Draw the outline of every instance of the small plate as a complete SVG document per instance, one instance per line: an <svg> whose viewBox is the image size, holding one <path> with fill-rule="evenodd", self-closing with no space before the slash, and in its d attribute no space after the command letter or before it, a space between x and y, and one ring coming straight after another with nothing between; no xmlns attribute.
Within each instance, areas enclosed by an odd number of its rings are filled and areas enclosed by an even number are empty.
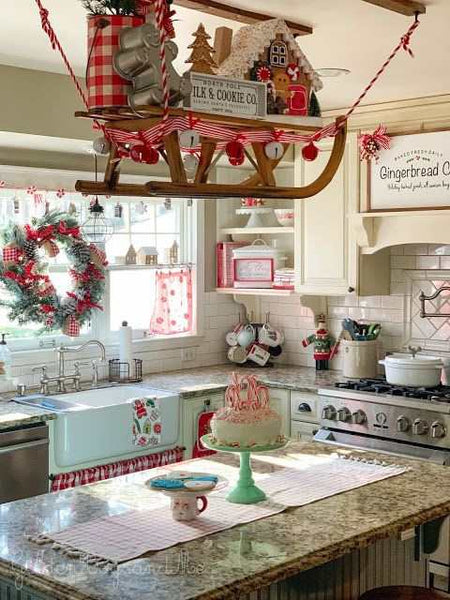
<svg viewBox="0 0 450 600"><path fill-rule="evenodd" d="M222 489L228 485L228 481L219 475L203 472L177 471L168 471L167 473L153 477L145 482L146 487L155 492L161 492L169 496L173 494L188 494L205 495L213 491L216 491ZM217 483L212 482L194 481L188 483L184 488L170 490L172 489L155 488L151 485L153 480L166 478L169 479L183 479L191 477L195 477L208 476L216 476L218 479Z"/></svg>

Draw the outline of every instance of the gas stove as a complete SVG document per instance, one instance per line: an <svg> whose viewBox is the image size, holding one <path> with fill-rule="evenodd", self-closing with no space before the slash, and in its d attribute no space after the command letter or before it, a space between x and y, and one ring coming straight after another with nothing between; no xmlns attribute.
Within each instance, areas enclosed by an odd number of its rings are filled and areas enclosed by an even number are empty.
<svg viewBox="0 0 450 600"><path fill-rule="evenodd" d="M436 387L429 388L423 387L411 387L395 385L387 383L385 379L379 378L375 379L370 379L350 380L336 383L335 387L345 390L354 390L371 393L427 400L438 402L445 402L450 403L450 386L446 386L440 385Z"/></svg>
<svg viewBox="0 0 450 600"><path fill-rule="evenodd" d="M333 387L319 389L319 417L321 429L315 438L323 441L331 439L339 443L384 451L400 452L406 455L417 455L417 449L422 447L424 456L428 458L436 450L445 451L445 459L450 465L450 387L440 386L433 388L413 388L389 385L384 379L363 379L363 380L339 382Z"/></svg>

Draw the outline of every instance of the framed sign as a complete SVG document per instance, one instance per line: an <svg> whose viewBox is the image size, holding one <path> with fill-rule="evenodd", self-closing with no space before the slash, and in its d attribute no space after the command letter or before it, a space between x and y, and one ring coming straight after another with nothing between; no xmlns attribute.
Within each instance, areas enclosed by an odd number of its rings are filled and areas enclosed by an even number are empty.
<svg viewBox="0 0 450 600"><path fill-rule="evenodd" d="M187 86L189 93L185 95L183 107L197 111L236 116L259 117L265 117L267 113L267 91L266 84L252 81L228 79L224 77L212 76L193 72L189 72L184 76L188 82Z"/></svg>
<svg viewBox="0 0 450 600"><path fill-rule="evenodd" d="M418 210L444 208L450 208L450 131L440 131L420 134L393 135L391 149L382 151L378 162L372 161L369 166L368 190L369 204L369 211L385 211Z"/></svg>
<svg viewBox="0 0 450 600"><path fill-rule="evenodd" d="M234 287L264 287L272 287L272 285L274 274L274 258L233 258L234 274Z"/></svg>

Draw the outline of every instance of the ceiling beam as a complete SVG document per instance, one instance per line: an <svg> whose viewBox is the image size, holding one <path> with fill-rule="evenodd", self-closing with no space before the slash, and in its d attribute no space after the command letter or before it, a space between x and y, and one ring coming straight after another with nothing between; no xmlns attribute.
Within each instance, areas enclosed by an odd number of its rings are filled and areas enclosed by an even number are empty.
<svg viewBox="0 0 450 600"><path fill-rule="evenodd" d="M215 16L247 24L251 24L275 18L273 15L263 14L232 6L226 4L215 0L174 0L174 4L186 8L195 10ZM296 22L285 20L293 35L308 35L313 33L312 27Z"/></svg>
<svg viewBox="0 0 450 600"><path fill-rule="evenodd" d="M406 16L413 16L417 13L424 14L426 11L426 6L421 2L414 0L363 0L363 1L386 9L392 11L402 14Z"/></svg>

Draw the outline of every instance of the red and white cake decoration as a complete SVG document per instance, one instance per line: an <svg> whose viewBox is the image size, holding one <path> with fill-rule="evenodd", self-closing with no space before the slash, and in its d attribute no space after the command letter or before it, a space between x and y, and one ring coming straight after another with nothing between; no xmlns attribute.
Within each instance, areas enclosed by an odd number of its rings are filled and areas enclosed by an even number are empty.
<svg viewBox="0 0 450 600"><path fill-rule="evenodd" d="M283 439L281 435L281 416L269 406L269 393L267 387L257 382L256 377L252 376L240 376L233 372L231 383L226 390L225 399L225 406L217 411L211 420L212 442L218 445L243 448L258 446L266 446L280 443Z"/></svg>

